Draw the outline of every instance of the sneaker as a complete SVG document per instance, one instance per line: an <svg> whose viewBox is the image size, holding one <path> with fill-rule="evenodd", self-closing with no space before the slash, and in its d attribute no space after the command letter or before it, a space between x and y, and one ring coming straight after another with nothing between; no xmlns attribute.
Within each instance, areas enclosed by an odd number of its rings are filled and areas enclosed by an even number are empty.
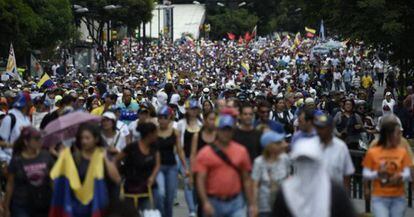
<svg viewBox="0 0 414 217"><path fill-rule="evenodd" d="M196 213L195 212L191 212L189 215L189 217L196 217Z"/></svg>

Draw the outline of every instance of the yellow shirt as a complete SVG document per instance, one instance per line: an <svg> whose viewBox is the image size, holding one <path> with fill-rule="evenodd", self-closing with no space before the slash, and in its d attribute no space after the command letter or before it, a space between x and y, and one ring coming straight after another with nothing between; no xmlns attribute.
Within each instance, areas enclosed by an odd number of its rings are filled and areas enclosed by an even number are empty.
<svg viewBox="0 0 414 217"><path fill-rule="evenodd" d="M372 86L373 82L372 78L370 77L372 76L363 76L361 79L362 87L366 89Z"/></svg>
<svg viewBox="0 0 414 217"><path fill-rule="evenodd" d="M100 106L92 110L91 113L93 115L101 116L104 112L104 106L102 106L104 105Z"/></svg>

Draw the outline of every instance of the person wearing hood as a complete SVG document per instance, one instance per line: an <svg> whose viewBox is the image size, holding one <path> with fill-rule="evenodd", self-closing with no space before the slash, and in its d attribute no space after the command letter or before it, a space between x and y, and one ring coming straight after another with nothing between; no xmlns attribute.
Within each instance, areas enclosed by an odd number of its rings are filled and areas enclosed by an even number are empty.
<svg viewBox="0 0 414 217"><path fill-rule="evenodd" d="M338 184L331 180L322 163L322 150L317 137L312 138L307 138L299 140L293 148L291 153L291 157L295 170L295 174L281 184L281 187L276 196L272 216L275 217L356 217L354 210L345 190Z"/></svg>

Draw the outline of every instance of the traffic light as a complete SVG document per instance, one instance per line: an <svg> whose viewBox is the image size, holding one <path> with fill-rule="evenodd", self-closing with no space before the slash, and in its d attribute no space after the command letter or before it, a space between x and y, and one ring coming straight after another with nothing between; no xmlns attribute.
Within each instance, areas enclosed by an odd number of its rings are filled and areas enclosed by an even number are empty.
<svg viewBox="0 0 414 217"><path fill-rule="evenodd" d="M117 40L118 36L117 38L117 31L116 30L112 30L111 33L111 40Z"/></svg>
<svg viewBox="0 0 414 217"><path fill-rule="evenodd" d="M138 28L136 29L135 30L135 38L138 39L139 37L139 32Z"/></svg>

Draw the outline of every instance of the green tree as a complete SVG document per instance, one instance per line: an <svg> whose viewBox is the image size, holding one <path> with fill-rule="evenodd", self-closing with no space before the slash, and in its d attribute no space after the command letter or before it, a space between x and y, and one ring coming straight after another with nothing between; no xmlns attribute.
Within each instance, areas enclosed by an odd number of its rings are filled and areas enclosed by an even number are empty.
<svg viewBox="0 0 414 217"><path fill-rule="evenodd" d="M20 60L24 60L27 53L33 50L41 50L45 51L55 49L57 45L61 44L69 40L73 32L73 20L71 8L69 0L44 0L40 1L30 0L0 0L0 48L2 56L7 56L10 43L13 43L16 55Z"/></svg>
<svg viewBox="0 0 414 217"><path fill-rule="evenodd" d="M211 33L210 37L217 39L221 39L226 36L227 32L231 32L237 35L242 35L246 32L252 30L257 23L259 19L258 17L250 13L245 9L238 9L234 10L225 8L227 9L223 9L223 13L219 13L215 15L208 16L209 23L211 24Z"/></svg>
<svg viewBox="0 0 414 217"><path fill-rule="evenodd" d="M13 43L16 55L25 52L28 46L30 46L30 42L34 40L37 33L41 24L41 18L33 11L31 7L25 4L23 0L0 0L0 48L2 57L7 57L9 47L11 42Z"/></svg>
<svg viewBox="0 0 414 217"><path fill-rule="evenodd" d="M128 27L130 33L140 25L144 22L150 21L152 17L152 11L154 7L154 0L93 0L95 1L87 0L75 0L75 4L88 8L89 12L84 14L76 15L78 16L82 16L84 21L86 22L89 33L95 43L102 46L102 39L103 29L108 21L122 25ZM109 5L116 5L121 6L119 9L105 10L105 6Z"/></svg>

